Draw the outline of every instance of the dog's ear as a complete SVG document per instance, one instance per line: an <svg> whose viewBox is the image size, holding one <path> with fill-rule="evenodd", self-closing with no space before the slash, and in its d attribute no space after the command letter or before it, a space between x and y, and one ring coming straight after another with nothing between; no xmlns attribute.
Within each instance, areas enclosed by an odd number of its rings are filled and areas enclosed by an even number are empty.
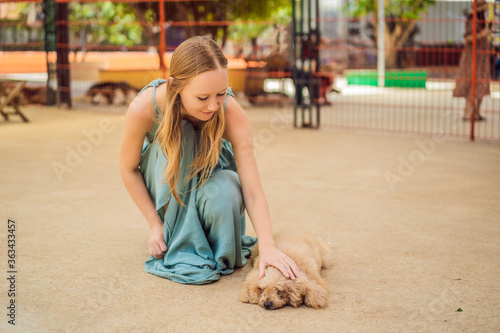
<svg viewBox="0 0 500 333"><path fill-rule="evenodd" d="M260 295L262 294L262 290L263 289L259 288L257 284L250 284L246 283L244 287L240 293L239 298L243 303L247 303L256 304L259 302Z"/></svg>
<svg viewBox="0 0 500 333"><path fill-rule="evenodd" d="M250 297L248 289L246 285L245 285L241 291L240 290L239 298L241 302L246 303L250 303Z"/></svg>
<svg viewBox="0 0 500 333"><path fill-rule="evenodd" d="M304 287L304 283L301 281L305 279L302 277L300 277L295 280L296 281L290 280L285 284L285 291L288 295L289 299L289 303L291 306L298 307L304 303L304 297L306 293L306 289Z"/></svg>
<svg viewBox="0 0 500 333"><path fill-rule="evenodd" d="M253 269L247 278L247 279L239 296L240 300L245 303L258 304L260 296L262 293L262 289L259 287L258 270Z"/></svg>

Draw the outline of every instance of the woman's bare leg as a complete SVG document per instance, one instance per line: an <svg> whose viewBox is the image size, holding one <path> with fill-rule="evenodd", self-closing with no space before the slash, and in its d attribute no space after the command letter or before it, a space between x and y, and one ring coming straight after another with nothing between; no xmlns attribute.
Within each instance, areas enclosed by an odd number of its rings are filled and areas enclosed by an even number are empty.
<svg viewBox="0 0 500 333"><path fill-rule="evenodd" d="M485 119L480 115L480 108L482 100L482 98L476 98L475 101L474 110L474 114L475 120L481 120Z"/></svg>
<svg viewBox="0 0 500 333"><path fill-rule="evenodd" d="M465 120L469 120L471 119L471 115L473 111L474 108L470 99L468 98L466 98L466 105L465 103L464 113L462 119Z"/></svg>

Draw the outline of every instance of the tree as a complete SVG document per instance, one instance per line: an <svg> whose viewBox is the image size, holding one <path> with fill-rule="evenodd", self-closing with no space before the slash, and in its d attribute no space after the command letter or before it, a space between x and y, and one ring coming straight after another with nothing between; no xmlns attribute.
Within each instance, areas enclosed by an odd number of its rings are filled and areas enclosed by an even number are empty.
<svg viewBox="0 0 500 333"><path fill-rule="evenodd" d="M193 22L192 25L183 26L187 38L197 35L209 35L223 45L228 37L246 39L256 39L262 31L274 23L288 20L285 25L291 20L291 5L290 0L221 0L204 2L194 1L172 2L165 2L165 20L171 22L174 27L177 22ZM142 13L147 9L146 4L141 2L132 4L138 18L144 17ZM158 13L158 5L156 2L154 9L154 13ZM211 24L218 21L222 23L218 24Z"/></svg>
<svg viewBox="0 0 500 333"><path fill-rule="evenodd" d="M171 47L176 47L181 40L196 35L209 35L223 45L229 36L239 40L255 42L263 30L276 23L282 23L290 20L291 12L291 4L289 0L221 0L204 2L196 1L168 1L164 2L165 14L165 21L168 25L167 32L167 41ZM82 50L88 49L88 45L119 45L130 46L143 44L152 45L159 45L160 41L159 27L157 23L159 18L159 2L120 2L114 3L108 2L78 3L70 2L70 21L74 22L71 27L73 40L78 40Z"/></svg>
<svg viewBox="0 0 500 333"><path fill-rule="evenodd" d="M30 3L20 3L9 2L5 3L0 3L0 32L0 41L2 40L8 45L0 45L0 51L21 50L39 50L43 49L43 46L37 46L29 45L30 42L39 42L43 41L43 29L41 29L42 18L36 16L38 8L42 8L40 4Z"/></svg>
<svg viewBox="0 0 500 333"><path fill-rule="evenodd" d="M127 3L98 2L92 3L76 3L72 2L69 4L70 16L70 21L74 23L71 28L72 38L79 41L80 49L84 52L83 61L85 57L85 52L89 47L89 45L110 45L131 46L140 44L143 39L143 28L138 24L136 15L132 7ZM150 17L145 13L146 18Z"/></svg>
<svg viewBox="0 0 500 333"><path fill-rule="evenodd" d="M284 3L278 4L272 8L269 8L270 12L262 13L254 12L248 13L244 13L244 18L237 18L234 24L229 27L229 38L235 42L241 49L243 44L250 41L254 52L257 48L257 38L261 36L263 32L271 26L275 26L277 24L284 26L288 25L291 20L291 6L289 0ZM272 17L272 21L268 20Z"/></svg>
<svg viewBox="0 0 500 333"><path fill-rule="evenodd" d="M385 0L385 17L386 21L384 34L386 51L385 56L385 63L387 68L392 68L396 67L397 49L404 47L409 40L411 36L415 34L417 28L416 24L421 15L424 14L431 5L435 4L435 0ZM378 5L378 0L357 0L347 4L347 9L350 14L357 18L369 15L371 23L368 28L372 30L373 33L371 37L376 40L378 33L378 21L377 17Z"/></svg>
<svg viewBox="0 0 500 333"><path fill-rule="evenodd" d="M175 47L179 42L177 34L187 38L197 35L209 35L224 46L227 39L232 39L240 48L244 43L251 42L255 48L257 39L266 29L275 24L288 24L291 19L291 0L221 0L204 2L195 1L171 2L165 2L165 21L169 23L167 34L170 32L174 40L167 38L169 45ZM143 2L130 4L139 20L144 21L146 10L153 8L153 21L157 22L159 7L157 2L147 4ZM159 30L155 27L150 35L154 45L159 45ZM185 22L193 22L186 26Z"/></svg>

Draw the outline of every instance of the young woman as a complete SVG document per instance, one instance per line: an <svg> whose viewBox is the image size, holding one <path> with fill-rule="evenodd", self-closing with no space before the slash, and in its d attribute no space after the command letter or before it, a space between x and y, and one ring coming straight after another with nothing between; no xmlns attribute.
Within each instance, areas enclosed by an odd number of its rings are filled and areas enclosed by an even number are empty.
<svg viewBox="0 0 500 333"><path fill-rule="evenodd" d="M120 172L126 188L151 228L149 243L150 258L145 265L146 271L181 283L203 284L218 280L220 276L232 273L235 267L244 266L256 239L245 234L245 207L258 237L258 247L261 258L260 277L264 276L265 268L269 265L276 267L287 277L294 279L298 277L299 269L293 260L276 248L271 231L271 221L268 206L260 181L254 154L250 125L246 114L236 101L228 85L227 60L218 45L210 38L197 36L187 40L177 47L171 59L169 80L155 80L143 89L130 105L127 113L120 157Z"/></svg>

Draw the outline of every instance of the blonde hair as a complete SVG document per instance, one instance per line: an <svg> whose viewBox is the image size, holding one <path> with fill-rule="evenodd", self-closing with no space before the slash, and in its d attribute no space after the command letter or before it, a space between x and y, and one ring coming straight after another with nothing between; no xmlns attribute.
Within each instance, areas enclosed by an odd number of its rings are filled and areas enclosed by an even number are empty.
<svg viewBox="0 0 500 333"><path fill-rule="evenodd" d="M183 127L181 113L181 98L179 93L190 81L194 77L205 72L222 68L227 68L227 60L217 43L208 37L195 36L181 43L174 51L170 65L170 74L171 78L167 83L166 102L161 119L156 119L160 124L156 136L162 152L169 159L164 174L163 183L169 183L171 193L179 204L185 206L179 196L180 191L177 187L180 176L180 164L182 157L182 143ZM217 164L222 146L222 137L224 130L223 106L221 104L218 109L209 120L203 124L198 147L198 151L190 168L190 172L184 181L194 178L196 174L201 173L196 187L201 187L208 179Z"/></svg>

